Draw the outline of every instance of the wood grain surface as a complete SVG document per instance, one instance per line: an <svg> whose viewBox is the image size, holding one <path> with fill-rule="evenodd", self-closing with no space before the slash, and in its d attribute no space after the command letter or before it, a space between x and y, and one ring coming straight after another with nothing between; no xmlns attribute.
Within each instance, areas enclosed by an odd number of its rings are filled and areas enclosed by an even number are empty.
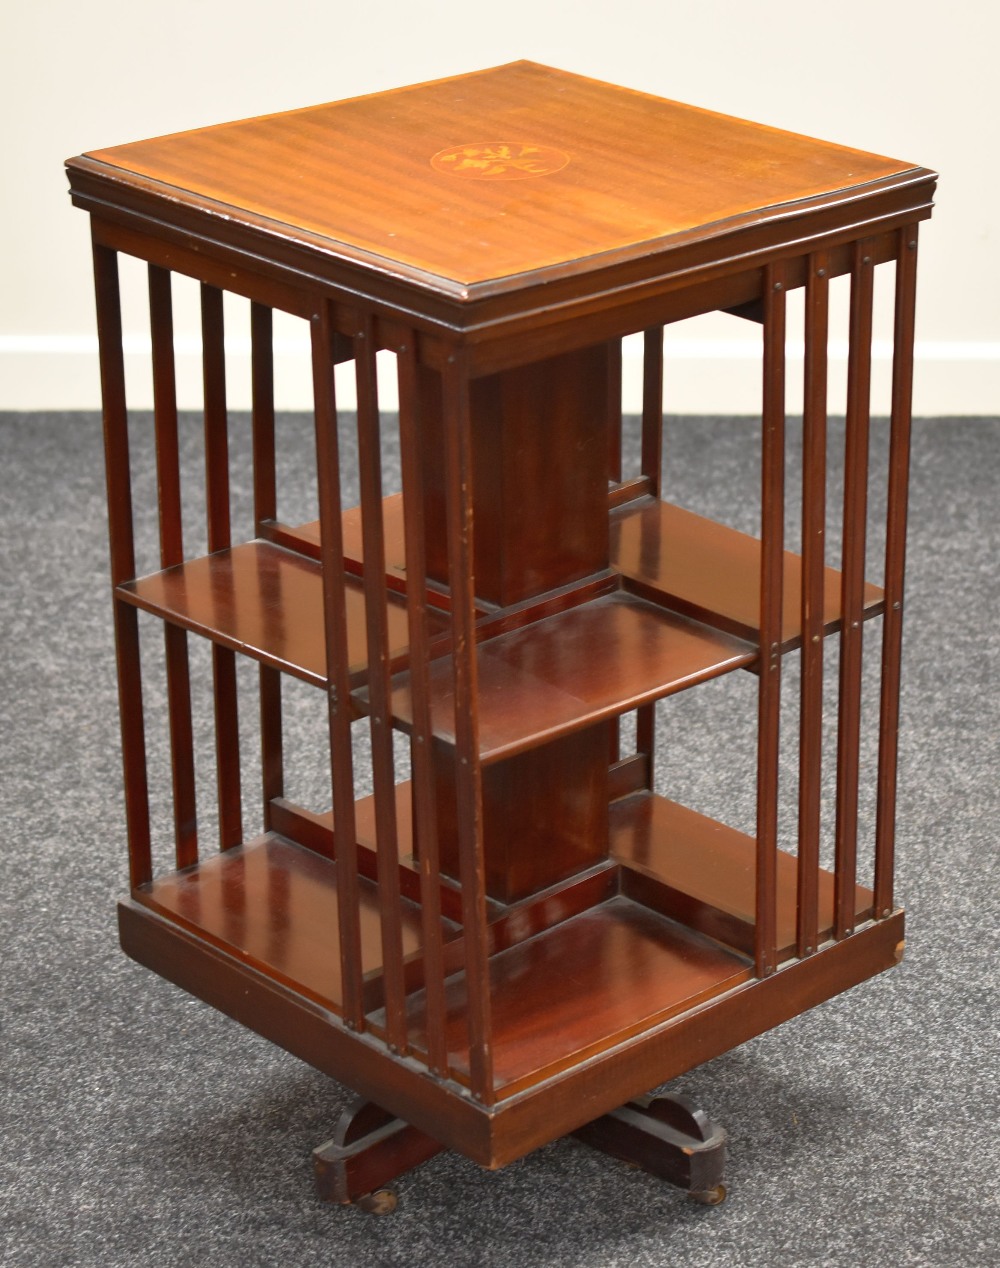
<svg viewBox="0 0 1000 1268"><path fill-rule="evenodd" d="M913 170L913 165L725 116L527 62L518 62L485 71L345 101L93 151L88 158L170 188L174 201L209 200L239 218L241 212L272 221L289 237L300 231L455 282L467 285L634 247L696 230L709 237L732 218L768 219L790 203L843 191Z"/></svg>

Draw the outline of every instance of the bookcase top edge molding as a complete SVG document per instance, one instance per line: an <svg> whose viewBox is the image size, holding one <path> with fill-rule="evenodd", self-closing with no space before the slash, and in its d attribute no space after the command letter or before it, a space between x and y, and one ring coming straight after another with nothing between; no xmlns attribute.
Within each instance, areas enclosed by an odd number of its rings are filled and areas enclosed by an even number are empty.
<svg viewBox="0 0 1000 1268"><path fill-rule="evenodd" d="M283 246L317 277L354 276L364 289L399 284L418 308L432 299L460 311L504 296L506 308L537 305L536 289L554 290L550 299L596 289L591 274L627 286L769 247L782 238L843 233L858 223L929 210L935 174L915 165L719 114L529 62L517 63L377 94L95 150L67 162L77 204L140 222L166 199L171 220L209 238L250 244L263 237Z"/></svg>

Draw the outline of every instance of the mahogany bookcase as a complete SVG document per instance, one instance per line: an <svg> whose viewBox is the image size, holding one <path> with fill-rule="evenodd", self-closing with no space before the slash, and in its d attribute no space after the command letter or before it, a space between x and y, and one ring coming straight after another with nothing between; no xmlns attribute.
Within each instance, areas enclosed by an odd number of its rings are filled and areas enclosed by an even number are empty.
<svg viewBox="0 0 1000 1268"><path fill-rule="evenodd" d="M389 1179L444 1147L493 1169L569 1132L718 1202L725 1134L686 1100L643 1093L898 962L904 938L892 878L917 225L931 214L933 172L523 62L438 82L93 152L68 162L73 201L92 215L131 889L120 907L120 941L129 955L355 1090L360 1099L315 1158L321 1193L383 1211L393 1205ZM719 309L762 327L760 536L705 519L660 495L664 325ZM758 676L756 833L752 837L653 791L654 703L740 669ZM161 567L136 575L118 255L148 263ZM311 332L319 520L290 525L276 514L273 311L305 319ZM207 554L188 557L182 532L171 274L201 283ZM884 575L865 582L874 275L884 265L896 291ZM223 292L250 301L252 341L254 523L245 540L231 527ZM175 831L169 868L152 864L138 613L162 619ZM328 700L330 800L306 807L285 797L281 683L288 674L315 685ZM850 276L842 552L827 562L827 390L830 280ZM804 391L801 556L785 550L786 296L804 287ZM211 641L220 851L198 840L188 639ZM782 662L799 659L797 839L778 842L778 789ZM241 776L235 666L241 656L259 662L262 806L251 812ZM834 865L820 866L825 643L838 641ZM641 332L644 352L641 472L622 473L622 338ZM344 507L334 366L354 362L360 506ZM882 628L877 763L859 761L864 622L878 618ZM395 355L402 490L386 496L376 355ZM370 727L372 795L358 796L358 723ZM875 781L875 831L859 834L860 780ZM400 773L399 735L408 737L409 769Z"/></svg>

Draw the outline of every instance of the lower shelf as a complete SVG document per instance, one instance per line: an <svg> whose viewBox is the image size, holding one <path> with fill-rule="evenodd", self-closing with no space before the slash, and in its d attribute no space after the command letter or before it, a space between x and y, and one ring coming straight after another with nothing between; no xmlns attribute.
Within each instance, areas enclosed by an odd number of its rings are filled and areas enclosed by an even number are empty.
<svg viewBox="0 0 1000 1268"><path fill-rule="evenodd" d="M622 889L688 926L750 955L754 944L756 847L754 839L673 801L642 791L613 803L610 809L610 854L627 870ZM779 850L777 854L776 936L779 961L795 953L798 869L796 857ZM834 875L823 869L818 870L818 938L821 943L832 935L834 915ZM873 892L859 885L855 891L855 913L859 923L873 915Z"/></svg>
<svg viewBox="0 0 1000 1268"><path fill-rule="evenodd" d="M749 979L749 961L620 894L489 959L495 1084L503 1096L512 1095L695 1006ZM465 977L457 975L447 983L445 1030L451 1070L462 1082L469 1074L465 1005ZM426 1018L422 991L413 998L408 1013L415 1048L426 1050Z"/></svg>
<svg viewBox="0 0 1000 1268"><path fill-rule="evenodd" d="M159 878L133 892L133 900L335 1013L341 1012L342 1000L335 866L332 861L272 833L208 858L194 866ZM377 887L369 878L359 878L362 967L376 1004L382 963L381 928ZM404 898L401 903L404 960L414 960L421 948L421 916L419 906ZM455 923L442 920L443 937L452 938L460 931Z"/></svg>
<svg viewBox="0 0 1000 1268"><path fill-rule="evenodd" d="M266 964L151 907L137 896L118 905L121 946L133 959L450 1147L485 1167L498 1168L612 1110L651 1087L671 1079L898 963L903 951L904 913L865 924L841 942L827 944L803 961L791 960L766 979L752 978L734 955L716 961L717 989L702 985L703 1002L667 1015L599 1052L559 1061L547 1078L516 1092L510 1084L492 1107L477 1103L457 1081L433 1078L413 1059L396 1057L370 1035L351 1033L330 1011L284 980ZM634 904L613 901L592 917L590 933L559 935L587 942L601 924L612 941L625 951L643 949L651 968L675 958L686 972L710 982L714 970L702 956L704 939L674 938L672 921L632 922ZM585 1015L597 995L609 1000L612 983L590 956L583 964L562 965L563 982ZM510 963L529 971L545 959L527 943ZM532 981L516 979L505 989L512 1006ZM539 1042L529 1023L525 1041ZM561 992L553 987L550 995L561 1008ZM322 954L329 943L325 937L315 948ZM698 948L690 961L686 949L693 944Z"/></svg>

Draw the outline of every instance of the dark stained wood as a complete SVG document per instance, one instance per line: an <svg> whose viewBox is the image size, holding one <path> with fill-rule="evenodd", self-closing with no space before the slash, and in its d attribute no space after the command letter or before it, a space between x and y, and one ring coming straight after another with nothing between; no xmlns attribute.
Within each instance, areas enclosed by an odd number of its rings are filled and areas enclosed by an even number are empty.
<svg viewBox="0 0 1000 1268"><path fill-rule="evenodd" d="M201 290L204 398L204 427L206 478L206 510L209 554L229 548L231 540L228 424L222 290L203 284ZM212 660L220 846L227 850L243 840L237 681L233 649L213 641Z"/></svg>
<svg viewBox="0 0 1000 1268"><path fill-rule="evenodd" d="M884 917L892 912L901 659L910 448L917 247L917 227L914 223L899 233L896 280L894 342L885 573L886 609L883 637L879 733L878 800L876 818L875 898L877 915Z"/></svg>
<svg viewBox="0 0 1000 1268"><path fill-rule="evenodd" d="M840 642L835 863L837 877L836 936L842 938L853 931L855 921L849 897L855 882L858 826L859 758L862 688L862 593L866 538L872 320L874 281L870 241L856 244L855 268L852 276L847 411L846 422L842 605L844 616Z"/></svg>
<svg viewBox="0 0 1000 1268"><path fill-rule="evenodd" d="M614 512L611 518L611 564L625 576L627 585L677 611L756 643L760 624L760 540L665 501L643 500ZM801 643L801 561L793 552L783 553L781 639L783 651ZM828 634L839 628L841 612L840 573L829 567L824 570L823 631ZM876 585L864 585L864 614L867 619L879 614L883 607L882 592Z"/></svg>
<svg viewBox="0 0 1000 1268"><path fill-rule="evenodd" d="M313 1151L314 1175L317 1193L322 1200L339 1204L355 1204L372 1213L389 1213L395 1206L395 1196L383 1187L402 1174L439 1153L444 1148L437 1141L372 1103L356 1099L343 1113L331 1140Z"/></svg>
<svg viewBox="0 0 1000 1268"><path fill-rule="evenodd" d="M486 921L486 868L483 836L478 666L474 635L476 613L474 567L472 416L471 383L464 360L456 352L449 363L442 383L448 584L452 595L451 627L454 652L446 676L451 695L456 764L455 795L460 878L462 893L467 998L461 1021L467 1044L470 1084L474 1099L490 1107L495 1101L496 1089ZM431 701L432 727L435 707Z"/></svg>
<svg viewBox="0 0 1000 1268"><path fill-rule="evenodd" d="M758 978L768 977L776 968L776 875L784 552L785 460L785 270L777 265L765 271L763 341L761 496L761 534L759 584L760 643L759 672L755 910L755 967Z"/></svg>
<svg viewBox="0 0 1000 1268"><path fill-rule="evenodd" d="M361 1044L310 1001L135 903L119 903L119 928L123 949L134 959L368 1098L378 1094L387 1108L487 1168L499 1167L615 1108L626 1098L674 1077L890 967L899 962L904 927L903 912L860 929L853 937L827 947L805 962L797 962L763 982L751 979L695 1011L683 1014L586 1062L566 1069L550 1082L499 1102L492 1111L430 1079L414 1065L398 1063L376 1045Z"/></svg>
<svg viewBox="0 0 1000 1268"><path fill-rule="evenodd" d="M507 905L592 866L607 856L609 722L603 722L482 768L483 841L487 895ZM442 869L457 880L460 874L456 790L455 747L438 741L434 746L438 842ZM423 839L417 835L418 852Z"/></svg>
<svg viewBox="0 0 1000 1268"><path fill-rule="evenodd" d="M480 603L506 607L608 568L607 483L609 346L600 345L472 381L470 388L472 443L472 496L478 543L474 561L476 596ZM444 464L428 464L426 471L427 574L434 583L447 584L448 566ZM440 430L444 424L440 375L426 370L420 376L422 430L430 450L441 452ZM554 452L572 455L572 461L554 464L550 458Z"/></svg>
<svg viewBox="0 0 1000 1268"><path fill-rule="evenodd" d="M633 1101L576 1130L573 1135L585 1143L679 1187L706 1204L717 1205L726 1197L722 1183L726 1154L726 1135L724 1130L711 1122L683 1096L662 1094Z"/></svg>
<svg viewBox="0 0 1000 1268"><path fill-rule="evenodd" d="M261 661L322 687L326 681L326 662L322 619L323 605L321 571L317 564L297 554L264 542L249 542L141 579L120 588L121 596L127 601ZM344 579L344 600L348 670L353 679L363 678L367 664L363 586L356 578ZM389 603L388 616L391 655L402 658L409 644L405 608L398 600ZM292 609L297 613L295 621L288 618Z"/></svg>
<svg viewBox="0 0 1000 1268"><path fill-rule="evenodd" d="M824 590L827 457L827 370L829 267L826 252L810 256L805 301L805 341L801 533L802 537L800 630L802 639L799 730L798 844L798 955L811 954L816 948L817 892L821 818L823 708L823 635L826 604Z"/></svg>
<svg viewBox="0 0 1000 1268"><path fill-rule="evenodd" d="M391 1051L407 1052L402 965L402 941L395 804L395 780L390 701L391 657L388 630L388 595L385 584L385 556L382 513L381 438L372 320L366 319L355 334L359 469L362 500L362 529L364 556L370 563L363 576L369 675L370 728L375 805L379 900L382 914L383 971L386 1006L386 1034Z"/></svg>
<svg viewBox="0 0 1000 1268"><path fill-rule="evenodd" d="M622 1089L633 1089L627 1097L666 1082L747 1040L900 963L904 926L903 912L897 911L888 919L860 928L852 938L828 945L806 961L796 961L764 980L753 979L717 996L700 1007L567 1071L563 1078L500 1103L492 1124L494 1136L490 1165L503 1166L539 1146L543 1132L561 1135L620 1105ZM544 1124L538 1117L544 1106Z"/></svg>
<svg viewBox="0 0 1000 1268"><path fill-rule="evenodd" d="M114 588L134 575L135 569L128 427L117 254L95 243L93 253L103 408L103 428L110 545L111 581ZM138 624L137 614L114 594L113 608L128 845L130 885L134 887L148 880L152 872L148 790Z"/></svg>
<svg viewBox="0 0 1000 1268"><path fill-rule="evenodd" d="M462 78L103 151L70 162L74 202L92 212L105 395L112 562L134 899L121 907L121 940L129 954L385 1107L356 1113L339 1133L341 1190L367 1203L361 1182L438 1140L493 1168L619 1107L637 1095L889 966L901 956L903 917L891 904L913 288L912 230L931 213L932 172L521 63ZM759 542L659 503L664 324L723 307L764 323L762 522ZM862 251L874 265L899 261L886 596L863 583L863 410L870 329L865 288L854 282L844 576L823 567L826 291L830 277L857 272ZM185 630L213 640L224 854L150 881L137 608L166 620L174 749L184 749ZM654 701L738 667L759 672L757 822L753 840L651 796ZM163 521L161 571L134 578L127 425L114 252L123 249L150 263ZM209 558L182 560L167 270L182 271L202 283ZM311 320L320 516L316 529L277 521L271 308ZM252 301L255 541L231 542L221 291ZM885 610L875 896L856 887L854 856L860 623ZM289 671L326 692L332 810L299 808L284 798L279 676ZM805 546L802 561L783 551L785 294L807 287ZM844 644L835 877L817 867L822 637L838 630ZM259 660L266 837L240 845L235 655ZM803 643L800 858L777 849L781 657ZM620 338L645 331L643 474L620 481ZM404 497L383 501L374 353L386 348L399 358ZM358 376L361 507L343 514L333 365L354 354ZM375 794L356 803L351 722L367 714L373 734ZM655 1141L680 1128L668 1107L642 1103L636 1153L655 1162ZM396 785L391 727L409 732L414 783ZM636 755L620 761L619 717L637 710ZM631 1107L611 1134L621 1146Z"/></svg>
<svg viewBox="0 0 1000 1268"><path fill-rule="evenodd" d="M657 326L643 332L643 385L642 410L641 473L651 481L651 492L654 497L659 497L661 482L663 410L663 326Z"/></svg>
<svg viewBox="0 0 1000 1268"><path fill-rule="evenodd" d="M494 762L686 687L751 663L756 653L742 643L626 594L613 594L480 644L477 651L480 709L480 752L483 763ZM454 701L449 660L433 662L430 675L435 735L454 743ZM406 674L397 677L392 706L399 726L411 726L408 680ZM602 648L602 658L594 658L594 648Z"/></svg>
<svg viewBox="0 0 1000 1268"><path fill-rule="evenodd" d="M610 806L609 856L624 867L621 892L745 954L753 954L755 914L755 839L670 800L647 792L625 797ZM778 849L775 872L775 942L779 964L797 952L797 868L795 856ZM815 867L818 943L832 936L834 926L834 875ZM872 892L858 885L854 897L854 915L859 922L872 917Z"/></svg>
<svg viewBox="0 0 1000 1268"><path fill-rule="evenodd" d="M340 969L336 864L270 833L249 843L207 858L195 867L162 876L135 891L135 900L223 950L335 1012L343 1012L344 993ZM369 978L381 975L383 969L380 901L377 883L363 877L358 883L362 974ZM418 906L403 898L396 905L400 913L403 953L409 957L421 947L421 924Z"/></svg>
<svg viewBox="0 0 1000 1268"><path fill-rule="evenodd" d="M343 989L345 1023L357 1032L365 1028L362 988L363 948L356 838L353 765L349 687L352 655L349 634L348 602L342 565L343 557L338 426L334 373L335 334L330 304L324 301L311 326L314 414L318 475L318 495L321 527L322 619L314 624L323 631L323 665L326 690L330 761L335 833L340 844L336 856L338 917L340 928L337 951ZM295 610L301 614L301 608L279 608L279 613Z"/></svg>
<svg viewBox="0 0 1000 1268"><path fill-rule="evenodd" d="M607 402L608 446L608 480L614 482L621 482L623 473L622 432L622 376L623 368L621 339L609 340L605 345L608 351Z"/></svg>
<svg viewBox="0 0 1000 1268"><path fill-rule="evenodd" d="M750 973L745 957L738 956L625 898L619 896L489 959L495 1078L505 1097L552 1075L744 981ZM450 1066L460 1077L469 1071L465 1030L466 987L464 977L448 982L446 1030ZM411 1031L415 1045L420 1045L424 1026L421 996L411 1001Z"/></svg>
<svg viewBox="0 0 1000 1268"><path fill-rule="evenodd" d="M440 934L441 896L440 857L432 749L433 739L427 666L430 641L426 588L418 583L407 586L407 611L411 666L411 696L413 715L411 746L412 800L411 853L417 836L423 845L419 852L420 888L423 929L426 1004L428 1015L428 1065L432 1074L442 1075L447 1069L447 1055L443 1037L444 999L444 965ZM424 454L419 432L419 388L415 330L398 355L399 425L401 460L404 542L402 559L406 577L417 579L426 578ZM392 525L400 520L386 515L388 500L382 502L382 517L388 544ZM386 571L391 567L387 544ZM397 833L401 830L397 813Z"/></svg>
<svg viewBox="0 0 1000 1268"><path fill-rule="evenodd" d="M156 266L148 267L160 546L160 562L163 569L181 563L184 557L175 366L174 358L171 279L168 272ZM168 704L176 867L190 866L198 857L197 818L189 666L186 634L174 626L164 625L164 653Z"/></svg>

